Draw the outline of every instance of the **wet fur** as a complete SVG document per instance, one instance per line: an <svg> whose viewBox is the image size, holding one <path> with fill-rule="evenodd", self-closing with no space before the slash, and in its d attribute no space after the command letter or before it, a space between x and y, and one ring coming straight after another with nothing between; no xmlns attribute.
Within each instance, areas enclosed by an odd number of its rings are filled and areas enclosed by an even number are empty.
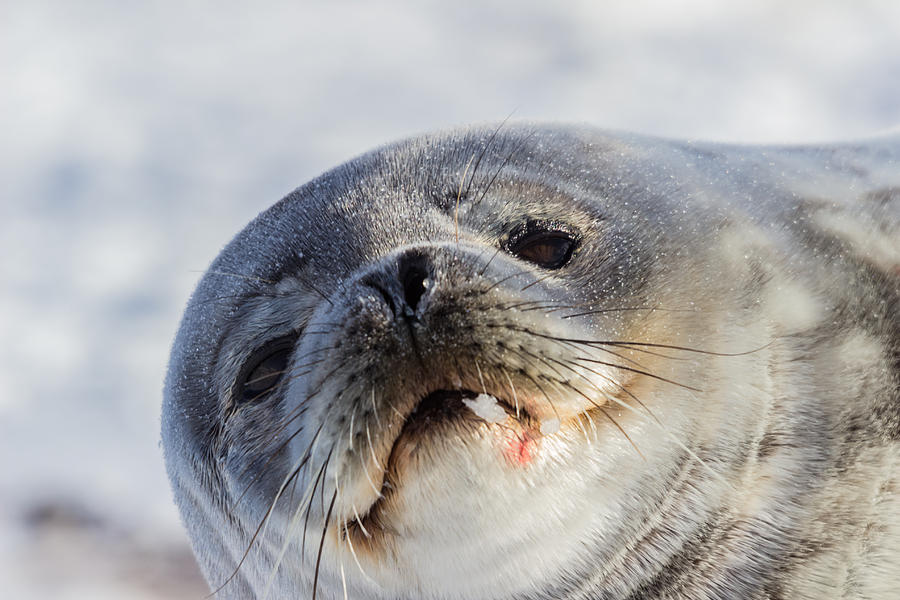
<svg viewBox="0 0 900 600"><path fill-rule="evenodd" d="M364 155L298 189L253 221L216 259L189 303L173 349L163 405L163 445L173 489L201 567L219 598L495 598L900 599L900 391L900 137L833 146L758 148L677 142L566 126L505 126L418 137ZM494 394L519 415L506 430L466 414L393 445L406 419L429 392L457 387ZM526 219L560 220L578 231L578 248L566 268L547 273L502 251L509 232ZM233 398L236 377L253 349L292 331L300 331L290 365L274 397L240 406ZM391 317L404 300L399 266L422 263L433 284L406 320ZM524 466L508 463L499 452L508 437L526 439L535 456ZM541 436L540 422L561 417L560 432Z"/></svg>

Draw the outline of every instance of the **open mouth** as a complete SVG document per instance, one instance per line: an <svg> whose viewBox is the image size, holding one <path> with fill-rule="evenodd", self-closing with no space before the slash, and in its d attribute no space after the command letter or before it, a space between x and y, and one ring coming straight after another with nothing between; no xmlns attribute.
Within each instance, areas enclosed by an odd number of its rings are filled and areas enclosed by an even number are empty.
<svg viewBox="0 0 900 600"><path fill-rule="evenodd" d="M435 438L451 431L465 435L467 431L474 432L485 425L496 426L503 436L519 440L528 435L524 433L531 425L532 419L523 408L511 405L504 399L467 389L438 389L424 396L405 420L392 446L384 468L384 476L379 496L363 515L344 523L344 532L350 535L360 530L368 539L370 532L384 530L382 515L383 509L389 497L401 484L400 479L407 465L427 449L432 451Z"/></svg>
<svg viewBox="0 0 900 600"><path fill-rule="evenodd" d="M508 427L520 427L527 426L531 419L527 412L520 407L511 405L501 398L467 389L450 390L442 389L430 393L423 397L406 419L400 432L393 444L388 462L388 476L392 474L391 465L395 466L402 454L414 451L417 446L431 436L448 426L464 429L468 427L475 428L482 426L485 422Z"/></svg>
<svg viewBox="0 0 900 600"><path fill-rule="evenodd" d="M471 419L479 416L472 407L475 400L487 395L478 393L471 390L437 390L425 396L419 403L407 419L400 434L395 442L395 448L399 441L406 436L417 436L429 430L452 422ZM502 408L505 412L508 408L502 400L487 396L494 399L497 406Z"/></svg>

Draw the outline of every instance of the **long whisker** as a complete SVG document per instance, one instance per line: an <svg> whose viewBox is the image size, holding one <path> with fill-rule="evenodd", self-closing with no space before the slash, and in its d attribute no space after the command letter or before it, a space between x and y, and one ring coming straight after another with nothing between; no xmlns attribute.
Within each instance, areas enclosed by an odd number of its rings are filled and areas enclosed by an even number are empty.
<svg viewBox="0 0 900 600"><path fill-rule="evenodd" d="M477 200L478 201L473 202L473 206L483 201L489 191L493 186L500 174L513 158L531 139L536 134L535 130L523 138L511 151L506 158L497 169Z"/></svg>
<svg viewBox="0 0 900 600"><path fill-rule="evenodd" d="M454 214L455 234L455 241L458 246L459 242L459 207L463 191L463 187L470 165L475 157L474 153L467 162L462 176L460 180L458 193L456 198ZM476 168L477 170L477 163Z"/></svg>
<svg viewBox="0 0 900 600"><path fill-rule="evenodd" d="M330 521L331 516L337 494L336 490L332 496L325 519L323 526L322 534L318 549L313 582L312 600L316 600L322 553L326 535Z"/></svg>
<svg viewBox="0 0 900 600"><path fill-rule="evenodd" d="M488 267L494 259L500 252L501 248L498 247L492 255L491 257L485 264L479 273L479 277L483 276L486 271Z"/></svg>
<svg viewBox="0 0 900 600"><path fill-rule="evenodd" d="M502 278L492 284L481 292L486 294L501 284L507 281L516 277L531 272L527 269L523 269L519 271Z"/></svg>
<svg viewBox="0 0 900 600"><path fill-rule="evenodd" d="M468 197L472 185L477 174L478 169L485 155L492 145L498 134L515 112L513 110L495 129L492 133L487 142L483 147L474 166L468 185L465 191L465 196Z"/></svg>
<svg viewBox="0 0 900 600"><path fill-rule="evenodd" d="M517 420L520 416L520 409L519 405L518 398L515 387L508 373L503 369L503 373L507 380L509 384L513 397L515 406L516 416Z"/></svg>
<svg viewBox="0 0 900 600"><path fill-rule="evenodd" d="M658 419L654 413L629 390L620 383L602 373L591 369L583 365L578 366L600 377L616 386L624 393L637 402L644 411L643 413L618 398L614 395L606 392L592 383L596 388L606 399L631 412L639 416L649 416L665 435L700 464L712 475L722 483L726 485L729 489L733 489L733 485L726 480L691 449L679 439L671 433L667 427Z"/></svg>
<svg viewBox="0 0 900 600"><path fill-rule="evenodd" d="M533 286L541 282L551 278L555 276L555 273L552 272L536 279L530 283L521 288L520 292L524 291Z"/></svg>
<svg viewBox="0 0 900 600"><path fill-rule="evenodd" d="M290 545L292 536L299 525L300 516L305 509L308 521L309 510L319 482L328 466L334 447L333 444L326 458L319 470L319 474L315 479L315 483L311 482L306 493L294 513L291 519L284 537L284 542L269 575L268 579L264 588L263 599L267 598L273 584L279 568ZM306 528L306 523L304 523L304 538L302 541L305 548ZM305 553L302 553L302 559L305 560Z"/></svg>

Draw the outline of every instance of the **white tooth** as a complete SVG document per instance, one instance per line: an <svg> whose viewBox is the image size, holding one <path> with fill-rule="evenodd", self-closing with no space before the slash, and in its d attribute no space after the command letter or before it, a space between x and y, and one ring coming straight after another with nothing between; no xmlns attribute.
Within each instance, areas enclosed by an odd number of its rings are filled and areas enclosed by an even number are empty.
<svg viewBox="0 0 900 600"><path fill-rule="evenodd" d="M487 394L482 393L473 399L464 398L463 401L467 407L473 411L479 417L491 423L502 423L509 417L504 409L498 403L496 398Z"/></svg>
<svg viewBox="0 0 900 600"><path fill-rule="evenodd" d="M540 430L542 434L546 435L550 435L555 433L559 431L560 427L560 419L553 417L555 418L549 418L541 421L540 426Z"/></svg>

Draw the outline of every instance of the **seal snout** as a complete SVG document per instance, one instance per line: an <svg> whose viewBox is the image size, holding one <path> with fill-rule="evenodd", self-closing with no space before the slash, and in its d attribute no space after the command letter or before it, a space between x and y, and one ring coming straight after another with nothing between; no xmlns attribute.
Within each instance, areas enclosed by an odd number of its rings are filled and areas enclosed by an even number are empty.
<svg viewBox="0 0 900 600"><path fill-rule="evenodd" d="M433 260L421 249L414 248L404 252L395 260L362 278L362 284L378 291L394 317L403 317L411 319L418 319L425 308L426 300L433 286L434 276Z"/></svg>

